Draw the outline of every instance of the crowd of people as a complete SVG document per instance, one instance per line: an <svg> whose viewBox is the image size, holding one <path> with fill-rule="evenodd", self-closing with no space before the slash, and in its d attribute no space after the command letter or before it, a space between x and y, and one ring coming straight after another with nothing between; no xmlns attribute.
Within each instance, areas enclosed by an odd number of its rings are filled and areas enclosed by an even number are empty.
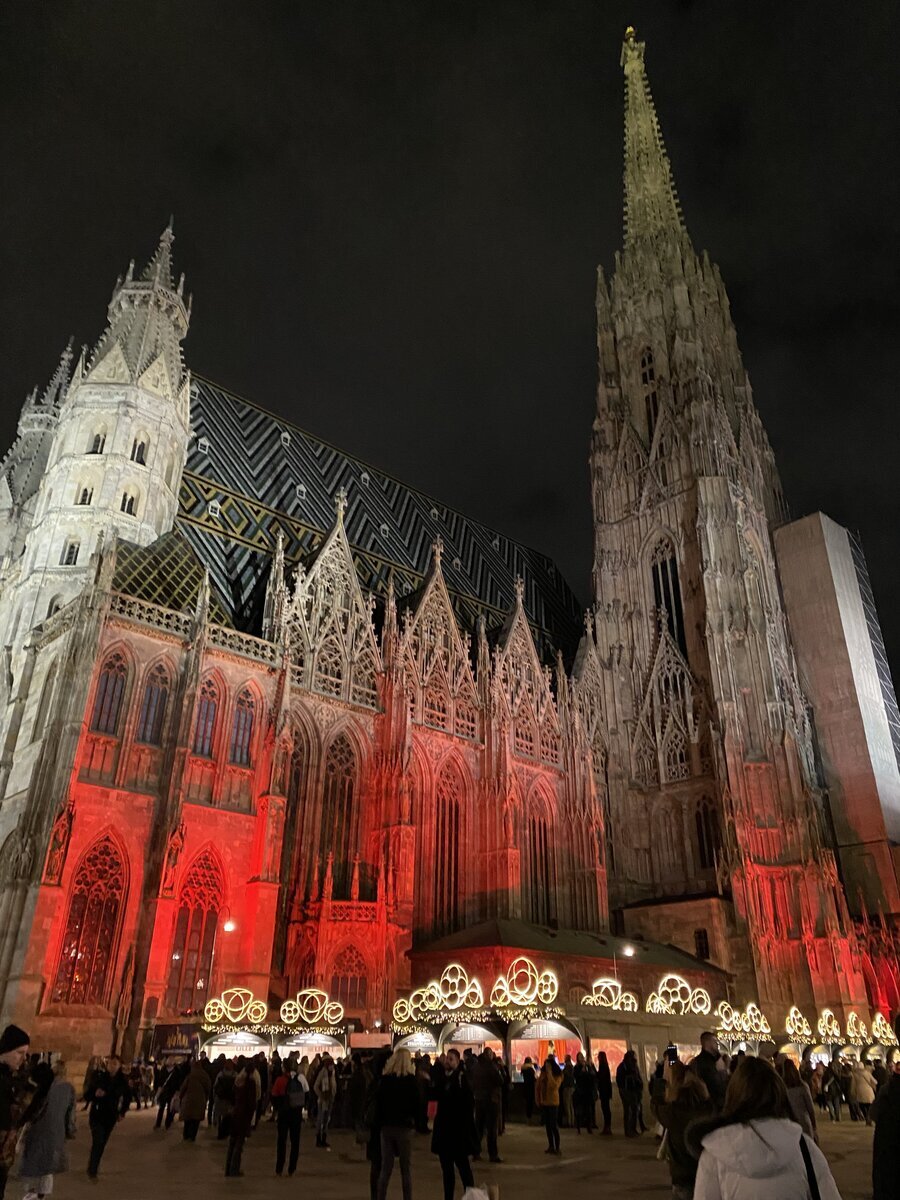
<svg viewBox="0 0 900 1200"><path fill-rule="evenodd" d="M137 1062L127 1070L116 1056L91 1061L80 1093L90 1130L87 1178L96 1181L109 1138L130 1107L156 1108L155 1130L165 1133L178 1120L184 1142L194 1142L205 1122L223 1144L224 1175L241 1176L244 1145L263 1120L276 1124L274 1173L292 1176L298 1168L303 1121L315 1126L315 1148L327 1152L332 1125L349 1129L369 1164L370 1200L385 1200L396 1168L404 1200L412 1200L412 1148L415 1134L430 1135L430 1147L439 1164L445 1200L454 1200L457 1177L464 1190L475 1186L474 1173L483 1156L502 1164L499 1146L510 1114L511 1080L507 1064L487 1046L480 1054L451 1048L433 1058L404 1050L356 1052L346 1058L264 1055ZM657 1156L668 1165L674 1200L760 1200L791 1195L840 1200L838 1190L818 1143L818 1121L841 1119L845 1105L851 1120L874 1124L873 1179L875 1200L896 1196L900 1169L900 1065L801 1060L721 1054L715 1034L705 1033L699 1053L683 1063L672 1046L645 1085L635 1051L628 1050L613 1075L606 1054L556 1057L551 1051L542 1064L526 1058L519 1069L525 1121L543 1125L549 1155L561 1155L561 1130L613 1135L611 1101L615 1088L621 1100L625 1137L638 1137L652 1127L658 1142ZM78 1097L61 1060L51 1064L29 1054L28 1033L11 1024L0 1035L0 1200L12 1173L21 1181L25 1200L50 1196L55 1176L68 1168L67 1143L75 1134Z"/></svg>

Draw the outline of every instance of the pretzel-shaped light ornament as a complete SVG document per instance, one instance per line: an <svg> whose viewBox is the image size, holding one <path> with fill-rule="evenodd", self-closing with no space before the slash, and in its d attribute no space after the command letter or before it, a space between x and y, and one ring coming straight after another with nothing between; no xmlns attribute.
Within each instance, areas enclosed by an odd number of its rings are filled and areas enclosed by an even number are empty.
<svg viewBox="0 0 900 1200"><path fill-rule="evenodd" d="M344 1019L344 1006L336 1001L332 1001L326 992L315 988L307 988L298 992L295 998L286 1000L282 1005L280 1011L281 1020L287 1025L294 1025L298 1022L308 1026L324 1025L329 1026L339 1025Z"/></svg>
<svg viewBox="0 0 900 1200"><path fill-rule="evenodd" d="M841 1039L841 1032L839 1023L833 1012L829 1008L822 1011L817 1024L817 1031L819 1036L823 1042L833 1044L838 1043Z"/></svg>
<svg viewBox="0 0 900 1200"><path fill-rule="evenodd" d="M499 976L495 983L490 997L492 1005L501 1008L513 1006L523 1007L536 1003L551 1004L558 994L558 979L554 972L548 969L540 971L531 959L521 955L510 966L506 974Z"/></svg>
<svg viewBox="0 0 900 1200"><path fill-rule="evenodd" d="M786 1019L785 1028L786 1033L797 1043L811 1043L813 1035L810 1024L798 1007L792 1006Z"/></svg>
<svg viewBox="0 0 900 1200"><path fill-rule="evenodd" d="M699 987L694 988L682 977L675 974L669 974L661 979L656 990L648 997L645 1007L646 1012L657 1015L705 1015L711 1012L711 1000L707 991Z"/></svg>
<svg viewBox="0 0 900 1200"><path fill-rule="evenodd" d="M212 1024L216 1024L225 1020L232 1024L236 1024L245 1019L253 1024L259 1024L265 1021L268 1009L265 1002L256 998L248 988L234 987L225 990L220 997L209 999L204 1008L204 1019Z"/></svg>
<svg viewBox="0 0 900 1200"><path fill-rule="evenodd" d="M633 992L623 990L619 981L611 978L603 977L594 981L592 985L592 994L585 997L582 1003L588 1006L605 1007L618 1011L635 1012L639 1009L637 997Z"/></svg>

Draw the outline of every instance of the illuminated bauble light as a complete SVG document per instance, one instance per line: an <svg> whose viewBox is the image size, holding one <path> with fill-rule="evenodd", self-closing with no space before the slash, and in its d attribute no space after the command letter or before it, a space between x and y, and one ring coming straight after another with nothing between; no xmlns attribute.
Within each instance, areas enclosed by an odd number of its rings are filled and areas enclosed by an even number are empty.
<svg viewBox="0 0 900 1200"><path fill-rule="evenodd" d="M707 991L699 987L693 987L682 977L675 974L668 974L661 979L655 991L648 997L645 1007L646 1012L657 1015L707 1015L711 1010L711 1000Z"/></svg>
<svg viewBox="0 0 900 1200"><path fill-rule="evenodd" d="M826 1009L821 1012L817 1025L817 1031L819 1036L823 1042L834 1044L841 1040L841 1033L840 1026L833 1012L829 1009Z"/></svg>
<svg viewBox="0 0 900 1200"><path fill-rule="evenodd" d="M591 995L585 997L582 1003L588 1006L606 1007L616 1011L636 1012L638 1008L638 998L633 992L623 991L620 981L610 978L599 978L593 982Z"/></svg>
<svg viewBox="0 0 900 1200"><path fill-rule="evenodd" d="M245 1019L254 1025L265 1021L268 1009L265 1002L256 998L248 988L233 987L225 990L221 996L208 1001L204 1009L204 1019L211 1023L218 1023L224 1019L231 1023L237 1023Z"/></svg>
<svg viewBox="0 0 900 1200"><path fill-rule="evenodd" d="M786 1032L796 1043L808 1043L812 1041L812 1029L807 1019L797 1007L793 1006L790 1010L785 1025Z"/></svg>
<svg viewBox="0 0 900 1200"><path fill-rule="evenodd" d="M280 1007L280 1016L285 1025L294 1025L299 1022L308 1026L315 1026L319 1025L332 1026L340 1024L344 1017L344 1007L339 1002L331 1000L326 992L315 988L307 988L298 992L295 998L286 1000Z"/></svg>
<svg viewBox="0 0 900 1200"><path fill-rule="evenodd" d="M491 1004L500 1008L511 1006L522 1007L539 1002L543 1004L551 1004L558 994L558 979L554 972L548 969L540 972L533 961L525 956L519 956L510 966L506 974L498 977L491 994Z"/></svg>
<svg viewBox="0 0 900 1200"><path fill-rule="evenodd" d="M630 945L626 945L622 950L623 955L627 957L633 957L635 954L635 948Z"/></svg>
<svg viewBox="0 0 900 1200"><path fill-rule="evenodd" d="M890 1024L881 1012L876 1012L875 1016L872 1023L872 1038L883 1046L896 1046L898 1041L893 1029Z"/></svg>
<svg viewBox="0 0 900 1200"><path fill-rule="evenodd" d="M849 1012L847 1019L847 1024L846 1039L849 1044L858 1045L863 1045L868 1039L868 1035L867 1026L861 1020L855 1012Z"/></svg>
<svg viewBox="0 0 900 1200"><path fill-rule="evenodd" d="M223 928L224 932L228 933L233 932L236 928L236 924L234 920L229 918L224 921Z"/></svg>

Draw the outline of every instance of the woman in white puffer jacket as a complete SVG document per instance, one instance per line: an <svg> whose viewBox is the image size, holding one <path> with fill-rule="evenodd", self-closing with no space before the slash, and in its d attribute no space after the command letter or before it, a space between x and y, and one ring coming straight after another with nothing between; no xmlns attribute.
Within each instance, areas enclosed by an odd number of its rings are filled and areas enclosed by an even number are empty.
<svg viewBox="0 0 900 1200"><path fill-rule="evenodd" d="M711 1121L700 1122L688 1130L687 1143L700 1153L693 1200L806 1200L811 1196L808 1169L814 1173L821 1200L842 1200L824 1156L815 1144L791 1118L785 1085L767 1060L746 1057L729 1080L723 1113ZM801 1140L808 1152L809 1169L801 1147Z"/></svg>

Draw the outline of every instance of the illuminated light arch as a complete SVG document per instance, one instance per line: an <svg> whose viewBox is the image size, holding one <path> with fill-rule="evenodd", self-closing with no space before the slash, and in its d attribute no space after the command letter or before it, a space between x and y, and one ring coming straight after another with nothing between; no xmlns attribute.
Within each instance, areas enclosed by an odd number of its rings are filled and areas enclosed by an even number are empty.
<svg viewBox="0 0 900 1200"><path fill-rule="evenodd" d="M280 1007L280 1016L284 1024L292 1026L299 1023L309 1026L316 1026L320 1025L331 1026L339 1025L343 1020L345 1011L343 1005L337 1001L331 1000L328 994L320 989L308 988L298 992L295 998L286 1000Z"/></svg>
<svg viewBox="0 0 900 1200"><path fill-rule="evenodd" d="M709 994L704 988L691 986L683 977L675 974L668 974L661 979L655 991L648 998L644 1009L649 1014L674 1016L683 1015L706 1015L710 1013L712 1006Z"/></svg>
<svg viewBox="0 0 900 1200"><path fill-rule="evenodd" d="M884 1046L898 1046L898 1040L889 1022L880 1011L876 1013L872 1023L872 1036L875 1041Z"/></svg>
<svg viewBox="0 0 900 1200"><path fill-rule="evenodd" d="M855 1012L850 1012L847 1018L847 1032L846 1039L848 1044L855 1045L864 1045L868 1040L868 1032L867 1027L858 1016Z"/></svg>
<svg viewBox="0 0 900 1200"><path fill-rule="evenodd" d="M592 983L592 993L582 1000L583 1005L609 1008L617 1011L638 1012L638 997L632 992L623 990L619 981L611 978L604 977L596 980Z"/></svg>
<svg viewBox="0 0 900 1200"><path fill-rule="evenodd" d="M558 980L556 974L548 969L540 971L531 959L522 956L513 961L505 975L499 976L494 985L491 995L491 1004L500 1007L516 1006L523 1007L536 1003L551 1004L558 996Z"/></svg>
<svg viewBox="0 0 900 1200"><path fill-rule="evenodd" d="M829 1009L824 1009L821 1013L817 1025L817 1033L824 1043L836 1044L841 1041L841 1031L839 1023L833 1012Z"/></svg>
<svg viewBox="0 0 900 1200"><path fill-rule="evenodd" d="M463 1010L478 1011L484 1007L483 991L479 980L470 978L464 967L457 963L452 963L445 967L439 979L414 990L408 998L397 999L393 1007L392 1014L394 1022L401 1025L424 1019L443 1010L456 1011Z"/></svg>
<svg viewBox="0 0 900 1200"><path fill-rule="evenodd" d="M743 1011L734 1009L727 1001L721 1001L715 1011L720 1023L718 1032L727 1035L750 1038L761 1038L771 1036L771 1027L768 1020L755 1002L749 1002Z"/></svg>
<svg viewBox="0 0 900 1200"><path fill-rule="evenodd" d="M245 1019L252 1024L259 1024L265 1021L268 1010L265 1002L256 998L250 990L242 987L234 987L225 990L220 996L208 1000L204 1009L204 1020L214 1024L225 1020L234 1025Z"/></svg>
<svg viewBox="0 0 900 1200"><path fill-rule="evenodd" d="M812 1043L813 1038L812 1029L809 1022L802 1013L797 1006L792 1006L786 1019L785 1030L795 1043Z"/></svg>

